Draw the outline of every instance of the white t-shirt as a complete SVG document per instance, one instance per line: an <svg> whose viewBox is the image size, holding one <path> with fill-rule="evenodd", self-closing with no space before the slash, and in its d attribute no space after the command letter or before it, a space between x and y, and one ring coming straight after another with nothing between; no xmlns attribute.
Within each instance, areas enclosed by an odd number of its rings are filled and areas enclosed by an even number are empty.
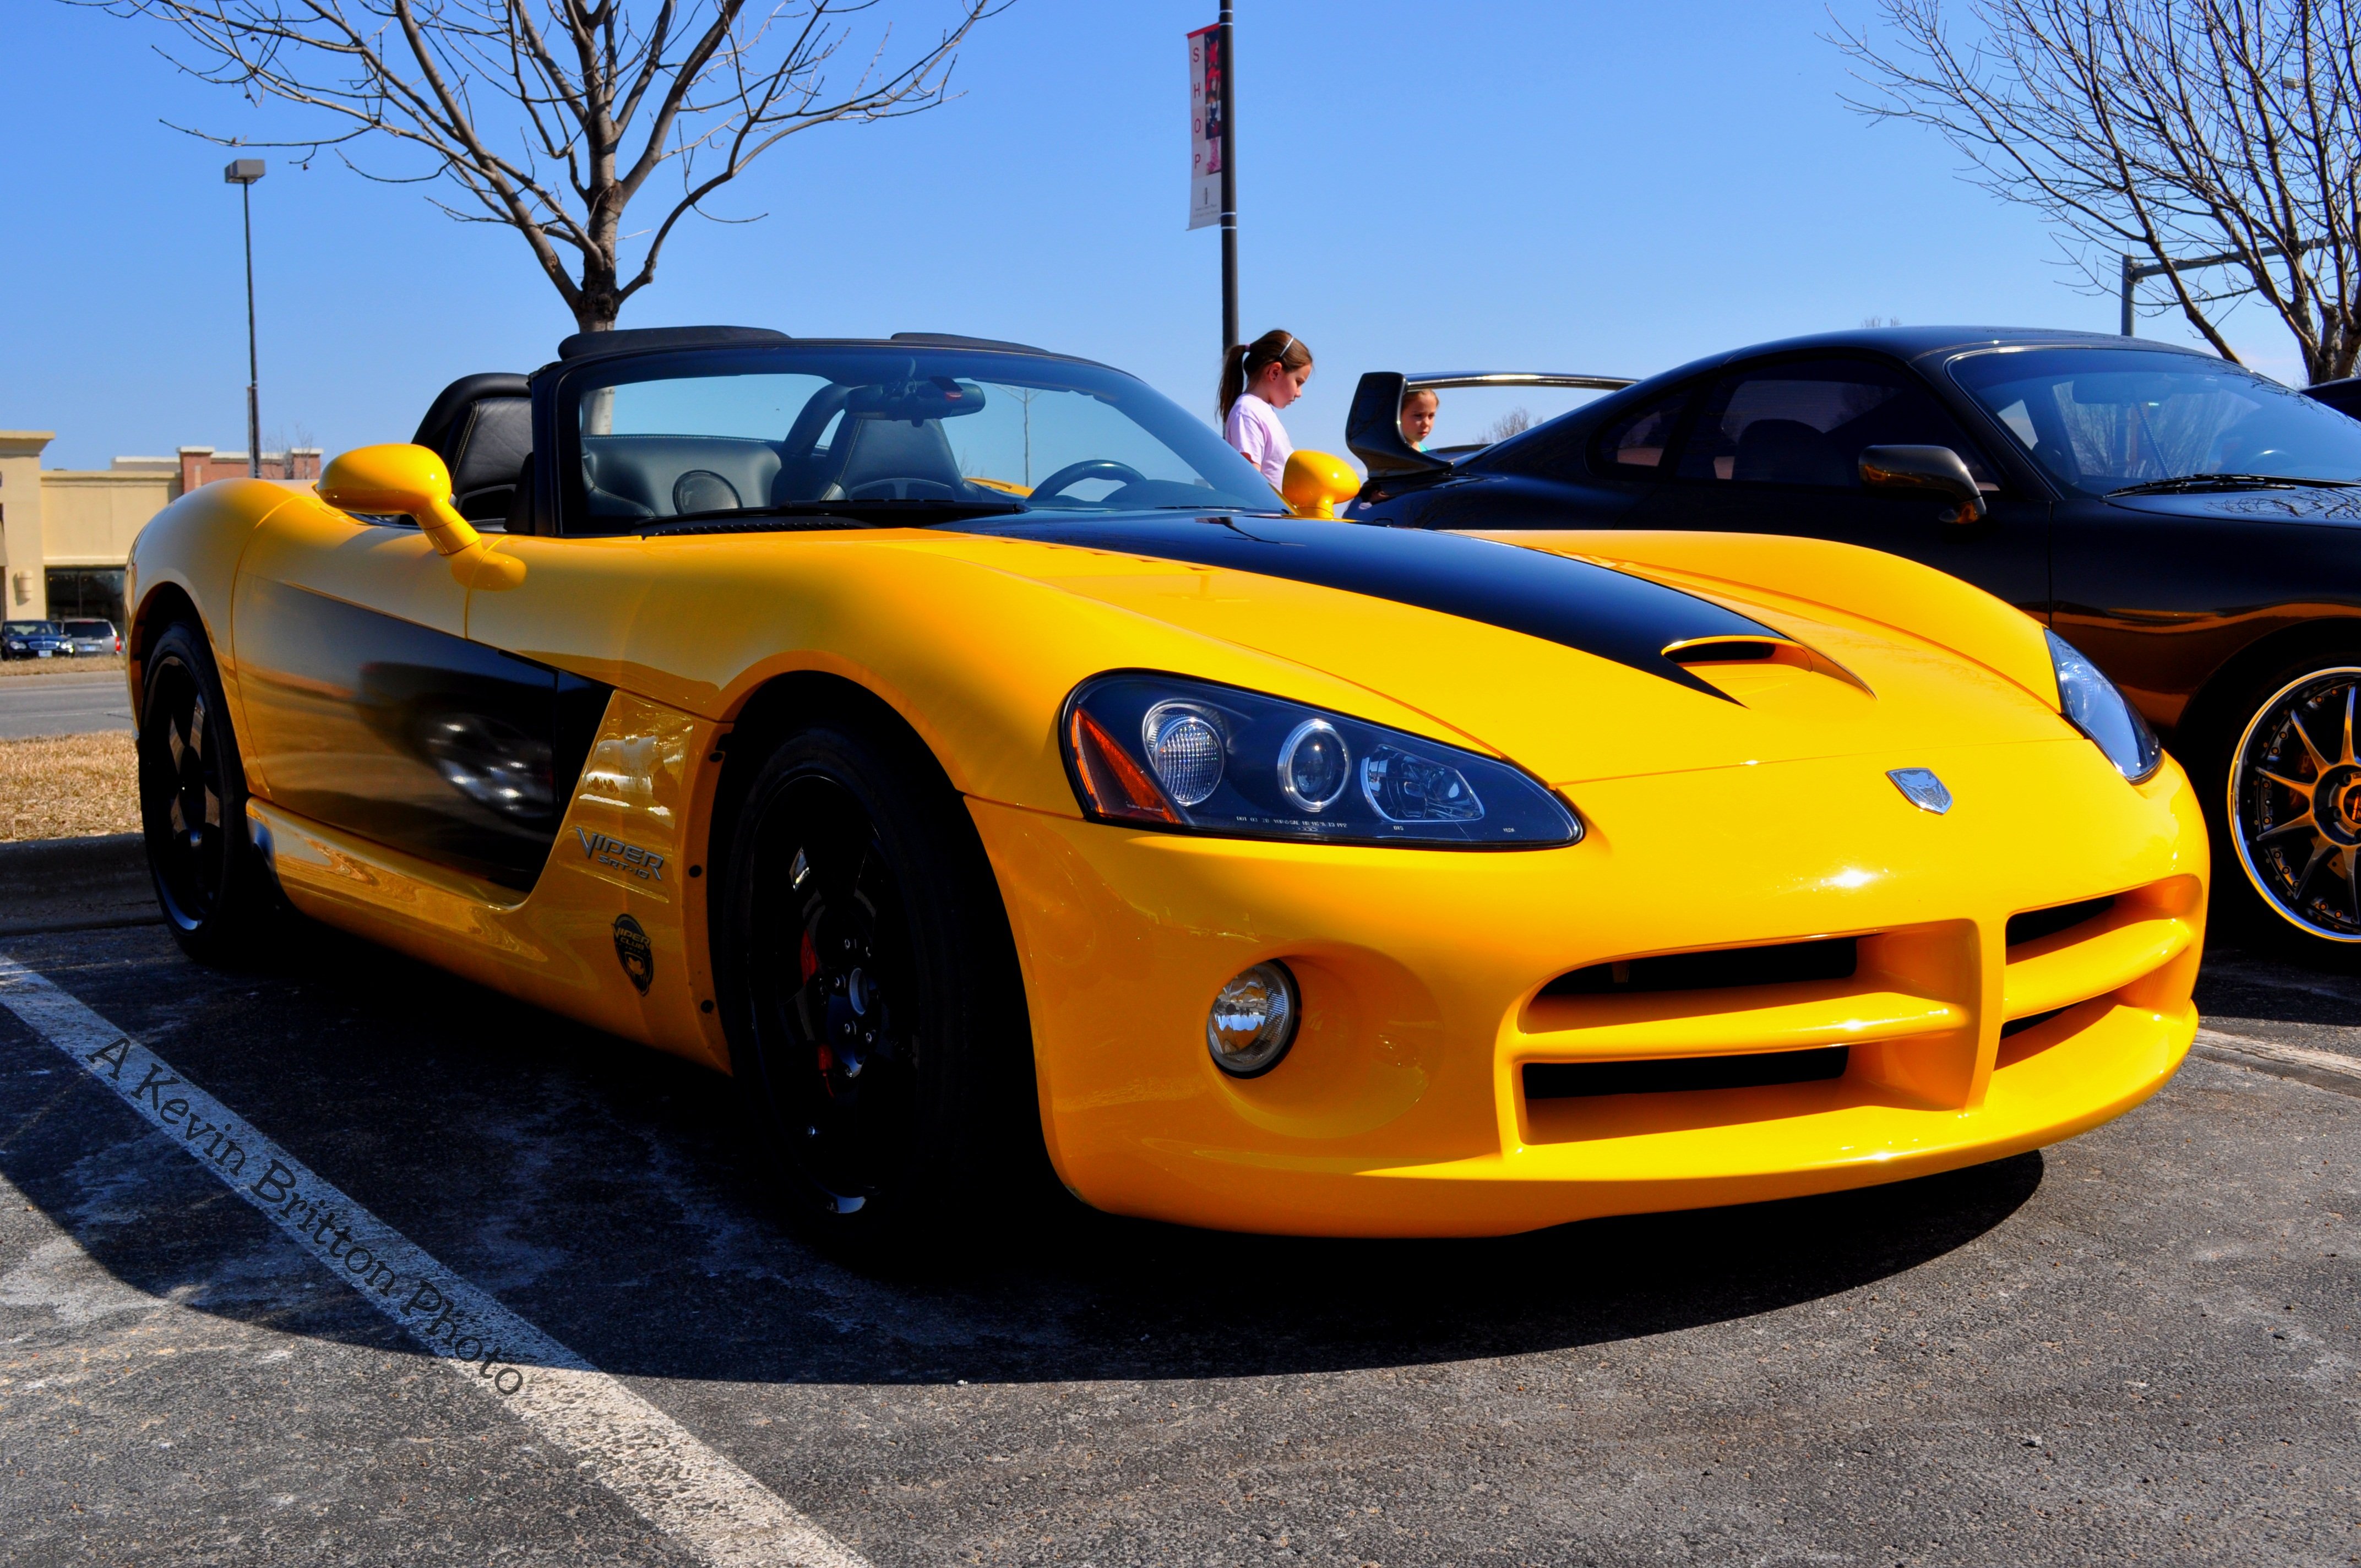
<svg viewBox="0 0 2361 1568"><path fill-rule="evenodd" d="M1293 449L1274 407L1251 390L1244 392L1234 401L1224 424L1224 441L1243 455L1276 488L1282 480L1285 466Z"/></svg>

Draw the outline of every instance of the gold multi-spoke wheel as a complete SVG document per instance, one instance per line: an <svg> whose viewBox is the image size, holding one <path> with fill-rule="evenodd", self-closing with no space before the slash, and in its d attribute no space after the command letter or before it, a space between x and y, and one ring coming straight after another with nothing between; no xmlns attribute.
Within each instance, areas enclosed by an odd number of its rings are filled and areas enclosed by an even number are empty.
<svg viewBox="0 0 2361 1568"><path fill-rule="evenodd" d="M2312 937L2341 943L2361 943L2361 759L2356 759L2356 716L2361 716L2361 666L2335 666L2311 670L2275 691L2256 708L2232 756L2228 780L2228 819L2233 840L2251 885L2278 914Z"/></svg>

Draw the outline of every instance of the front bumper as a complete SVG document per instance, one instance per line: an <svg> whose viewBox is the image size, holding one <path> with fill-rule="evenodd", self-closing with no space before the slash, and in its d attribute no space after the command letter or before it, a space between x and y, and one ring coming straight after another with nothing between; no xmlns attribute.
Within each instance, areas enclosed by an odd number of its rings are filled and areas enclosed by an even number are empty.
<svg viewBox="0 0 2361 1568"><path fill-rule="evenodd" d="M1063 1179L1097 1208L1220 1228L1319 1234L1492 1234L1605 1214L1752 1201L1869 1184L1985 1161L2068 1137L2139 1103L2176 1069L2197 1025L2190 997L2202 941L2208 853L2193 792L2171 762L2145 786L2127 786L2087 742L2074 739L1882 758L1853 757L1600 782L1569 789L1590 831L1565 850L1491 853L1265 843L1140 832L982 801L970 804L1000 879L1027 986L1046 1135ZM1598 997L1542 996L1553 978L1602 961L1827 937L1859 937L1859 967L1850 980ZM1842 1077L1756 1088L1529 1100L1524 1065L1731 1054L1848 1045ZM1272 958L1292 967L1303 990L1303 1026L1289 1057L1265 1078L1231 1080L1210 1062L1202 1033L1210 998L1237 970ZM2011 915L2113 894L2114 908L2070 930L2008 947ZM1883 775L1900 766L1934 767L1958 801L1940 817L1912 807Z"/></svg>

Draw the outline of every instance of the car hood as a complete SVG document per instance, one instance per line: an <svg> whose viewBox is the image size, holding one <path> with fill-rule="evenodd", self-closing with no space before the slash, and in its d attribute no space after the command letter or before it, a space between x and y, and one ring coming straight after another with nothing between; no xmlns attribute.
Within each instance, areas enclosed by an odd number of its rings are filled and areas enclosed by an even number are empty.
<svg viewBox="0 0 2361 1568"><path fill-rule="evenodd" d="M2249 521L2273 521L2348 526L2361 525L2361 489L2323 485L2224 491L2120 496L2107 498L2110 505L2145 513L2184 518L2209 518Z"/></svg>
<svg viewBox="0 0 2361 1568"><path fill-rule="evenodd" d="M1861 753L2058 740L2063 722L2053 705L1991 667L1868 618L1794 598L1677 587L1638 571L1471 535L1259 517L1179 517L1165 515L982 525L939 547L1181 630L1307 667L1401 705L1453 738L1499 752L1554 783ZM1684 663L1665 652L1711 645L1772 648L1772 658ZM1149 658L1192 674L1182 645ZM1115 661L1138 663L1145 652L1127 639ZM1371 707L1359 716L1391 723L1397 716Z"/></svg>

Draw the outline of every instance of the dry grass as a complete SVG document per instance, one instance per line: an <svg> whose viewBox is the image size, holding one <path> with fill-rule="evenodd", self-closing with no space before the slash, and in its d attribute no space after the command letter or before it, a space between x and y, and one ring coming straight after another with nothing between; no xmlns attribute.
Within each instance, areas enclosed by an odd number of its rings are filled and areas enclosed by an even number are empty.
<svg viewBox="0 0 2361 1568"><path fill-rule="evenodd" d="M25 658L0 661L0 678L38 677L59 674L110 672L121 677L126 669L126 659L120 656L109 655L49 659Z"/></svg>
<svg viewBox="0 0 2361 1568"><path fill-rule="evenodd" d="M33 839L126 832L138 829L134 736L126 730L93 734L0 741L0 840Z"/></svg>

